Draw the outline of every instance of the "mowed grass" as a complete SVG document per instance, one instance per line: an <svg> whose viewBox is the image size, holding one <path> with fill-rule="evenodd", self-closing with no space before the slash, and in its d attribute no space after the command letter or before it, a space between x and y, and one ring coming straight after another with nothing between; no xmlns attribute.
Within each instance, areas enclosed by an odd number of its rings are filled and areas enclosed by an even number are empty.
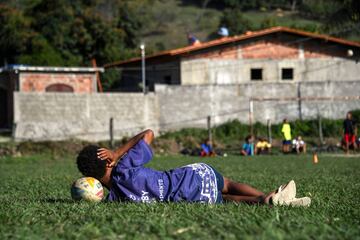
<svg viewBox="0 0 360 240"><path fill-rule="evenodd" d="M88 203L72 201L70 195L70 184L80 176L72 157L56 158L52 160L50 156L40 155L17 158L0 158L1 193L0 198L0 239L138 239L263 239L360 239L360 229L359 192L360 188L360 158L333 157L320 155L320 164L312 165L311 156L268 156L249 158L234 156L208 159L177 156L157 157L147 166L162 170L176 167L195 162L206 162L218 169L222 174L235 180L251 184L265 191L271 191L277 186L291 179L296 180L299 196L311 196L313 201L310 208L273 207L229 203L218 205L192 204L173 204Z"/></svg>

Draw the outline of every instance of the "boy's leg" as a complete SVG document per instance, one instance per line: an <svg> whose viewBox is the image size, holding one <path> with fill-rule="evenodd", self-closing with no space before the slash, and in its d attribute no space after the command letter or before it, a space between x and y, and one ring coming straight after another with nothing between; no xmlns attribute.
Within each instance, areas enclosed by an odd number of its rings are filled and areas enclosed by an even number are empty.
<svg viewBox="0 0 360 240"><path fill-rule="evenodd" d="M351 141L353 146L354 152L357 148L356 139L355 140L355 135L353 135L355 134L351 135Z"/></svg>
<svg viewBox="0 0 360 240"><path fill-rule="evenodd" d="M238 202L242 202L252 204L264 204L265 202L265 197L259 196L261 197L247 196L233 195L227 194L223 194L222 196L224 200L229 201Z"/></svg>
<svg viewBox="0 0 360 240"><path fill-rule="evenodd" d="M229 179L224 177L224 186L222 191L223 199L225 200L238 202L255 203L265 203L266 201L266 197L264 193L246 184L234 182Z"/></svg>
<svg viewBox="0 0 360 240"><path fill-rule="evenodd" d="M290 153L290 146L292 145L288 144L286 146L286 152L289 153Z"/></svg>
<svg viewBox="0 0 360 240"><path fill-rule="evenodd" d="M242 183L235 182L225 177L224 178L224 187L222 191L223 194L239 195L246 196L254 196L256 197L265 195L264 193L246 184Z"/></svg>
<svg viewBox="0 0 360 240"><path fill-rule="evenodd" d="M283 153L285 153L285 144L283 140L282 149Z"/></svg>
<svg viewBox="0 0 360 240"><path fill-rule="evenodd" d="M269 204L284 205L285 201L291 202L292 200L296 200L295 195L296 197L296 189L295 182L292 180L287 184L279 187L278 192L274 191L266 195L262 192L246 184L234 182L229 179L224 177L224 186L222 191L222 195L224 200L239 202L243 202L251 204ZM271 199L276 202L271 203ZM307 203L308 206L311 203ZM305 206L306 204L302 205Z"/></svg>
<svg viewBox="0 0 360 240"><path fill-rule="evenodd" d="M349 137L346 133L344 137L345 141L345 150L348 155L349 152Z"/></svg>

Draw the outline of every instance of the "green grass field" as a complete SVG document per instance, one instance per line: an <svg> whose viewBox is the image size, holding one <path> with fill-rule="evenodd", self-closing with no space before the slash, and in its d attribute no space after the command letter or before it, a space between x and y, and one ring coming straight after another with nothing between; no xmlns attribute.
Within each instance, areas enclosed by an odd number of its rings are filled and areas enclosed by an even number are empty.
<svg viewBox="0 0 360 240"><path fill-rule="evenodd" d="M0 198L0 239L75 239L162 239L167 238L190 239L338 239L360 239L360 229L359 192L360 188L360 158L333 157L320 155L320 163L316 165L311 164L311 156L283 156L244 158L236 156L206 159L176 156L156 157L148 166L158 169L167 169L195 162L204 161L214 166L224 175L233 179L251 184L265 191L271 191L278 185L293 179L297 182L298 194L302 196L311 196L313 200L312 206L306 209L302 208L255 206L229 203L218 205L186 204L142 204L73 202L70 197L70 185L79 175L72 157L54 158L43 155L17 158L0 158L1 193Z"/></svg>

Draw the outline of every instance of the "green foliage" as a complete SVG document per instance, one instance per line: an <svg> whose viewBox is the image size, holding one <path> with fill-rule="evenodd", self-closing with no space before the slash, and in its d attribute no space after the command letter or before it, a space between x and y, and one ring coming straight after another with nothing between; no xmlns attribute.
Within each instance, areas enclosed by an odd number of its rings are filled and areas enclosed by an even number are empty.
<svg viewBox="0 0 360 240"><path fill-rule="evenodd" d="M352 112L351 110L353 118L359 125L360 123L360 109L356 110L352 110Z"/></svg>
<svg viewBox="0 0 360 240"><path fill-rule="evenodd" d="M144 18L144 14L148 7L148 5L146 5L147 1L142 2L140 1L136 2L136 1L130 2L132 1L119 1L118 12L119 16L117 20L117 27L124 30L126 32L126 36L125 41L129 47L138 47L139 43L139 32L142 28L142 26L147 19ZM167 14L164 11L163 14Z"/></svg>
<svg viewBox="0 0 360 240"><path fill-rule="evenodd" d="M31 48L29 49L27 54L24 54L18 57L18 63L24 64L35 65L53 65L58 66L65 65L65 62L63 57L43 36L39 35L38 35L31 38L30 43ZM78 64L80 60L76 59L72 63L74 64Z"/></svg>
<svg viewBox="0 0 360 240"><path fill-rule="evenodd" d="M164 134L162 134L160 138L165 139L174 139L178 144L182 145L182 147L186 148L190 148L192 149L198 147L207 137L207 132L205 129L195 128L185 128L178 131L171 132L167 132Z"/></svg>
<svg viewBox="0 0 360 240"><path fill-rule="evenodd" d="M19 63L37 65L74 66L91 66L91 60L95 58L99 66L114 61L127 59L139 55L138 46L140 42L145 42L147 54L186 45L186 32L191 30L202 42L219 37L216 33L219 26L225 26L229 28L231 36L249 31L277 25L288 26L312 32L330 33L342 37L348 37L352 39L358 39L360 35L358 25L360 17L360 2L356 0L321 0L317 1L303 0L252 0L248 1L236 0L184 0L180 1L172 0L167 1L159 0L135 0L131 1L107 0L20 0L16 1L4 0L0 5L0 65L5 64ZM106 88L113 85L116 76L112 73L104 77Z"/></svg>
<svg viewBox="0 0 360 240"><path fill-rule="evenodd" d="M327 18L330 15L336 11L343 4L338 4L340 3L336 1L322 0L312 1L314 0L303 0L302 6L303 14L305 14L309 15L314 18L323 19Z"/></svg>
<svg viewBox="0 0 360 240"><path fill-rule="evenodd" d="M133 34L138 31L142 23L135 17L124 19L123 13L129 14L127 5L123 4L118 18L108 19L101 15L98 9L98 1L93 1L79 0L75 1L65 0L59 1L39 0L37 1L23 1L24 6L22 8L12 4L6 4L0 5L0 22L1 26L0 45L1 60L10 63L19 63L37 65L53 65L57 66L90 65L91 59L95 58L99 66L112 61L128 58L131 52L125 48L132 48L136 39ZM127 27L119 22L125 22ZM134 39L132 43L129 39Z"/></svg>
<svg viewBox="0 0 360 240"><path fill-rule="evenodd" d="M272 17L268 17L264 19L261 24L261 29L263 29L273 27L278 25L277 20L276 22L276 18Z"/></svg>
<svg viewBox="0 0 360 240"><path fill-rule="evenodd" d="M232 146L244 141L245 137L250 134L250 125L242 123L237 120L234 120L217 126L211 129L216 143L221 145ZM179 143L181 143L186 146L190 146L194 147L194 142L201 143L207 136L207 129L188 128L177 131L164 133L160 138L169 139L174 139ZM319 139L319 119L312 119L310 120L297 120L290 122L291 129L293 138L300 135L309 139ZM321 122L323 137L330 138L341 138L343 131L343 119L334 120L323 118L322 117ZM256 137L268 137L268 129L266 125L256 122L253 126L253 132ZM282 127L282 123L272 124L271 131L272 138L282 140L282 135L281 131ZM360 110L353 110L353 115L354 119L360 122Z"/></svg>
<svg viewBox="0 0 360 240"><path fill-rule="evenodd" d="M310 156L259 156L248 158L237 156L206 158L172 156L156 157L146 166L159 170L166 170L200 161L210 164L226 177L249 184L265 192L269 192L291 179L296 180L298 196L310 196L313 204L308 208L274 207L229 203L216 205L175 203L134 204L130 203L100 203L74 202L70 196L70 187L73 181L81 176L77 170L74 156L63 157L59 159L51 159L51 155L30 155L32 156L2 158L0 162L0 176L2 193L0 197L0 239L181 239L235 239L239 238L248 239L309 239L315 237L321 239L356 239L360 235L359 222L360 207L357 194L358 190L360 161L354 158L319 155L320 163L313 166Z"/></svg>
<svg viewBox="0 0 360 240"><path fill-rule="evenodd" d="M359 35L360 33L359 22L360 24L360 1L356 0L348 0L344 1L340 0L334 0L334 4L336 4L336 9L327 16L326 23L326 28L328 32L332 32L335 35L340 36Z"/></svg>
<svg viewBox="0 0 360 240"><path fill-rule="evenodd" d="M221 125L214 128L214 134L219 141L221 139L226 141L227 142L234 141L245 138L249 131L249 126L245 124L241 123L237 120L234 120L227 123Z"/></svg>
<svg viewBox="0 0 360 240"><path fill-rule="evenodd" d="M5 63L10 63L15 61L15 56L20 54L25 51L25 47L27 42L31 35L31 31L29 29L30 24L28 19L22 14L22 12L15 9L6 5L0 4L0 64Z"/></svg>

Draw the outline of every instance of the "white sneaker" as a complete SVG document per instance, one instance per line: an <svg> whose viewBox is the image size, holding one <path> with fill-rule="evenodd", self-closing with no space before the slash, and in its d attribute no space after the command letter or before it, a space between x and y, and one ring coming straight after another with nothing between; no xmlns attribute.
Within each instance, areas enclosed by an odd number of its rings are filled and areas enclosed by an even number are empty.
<svg viewBox="0 0 360 240"><path fill-rule="evenodd" d="M309 197L303 197L301 198L295 198L291 200L286 201L281 205L292 206L296 206L309 207L311 203L311 198Z"/></svg>
<svg viewBox="0 0 360 240"><path fill-rule="evenodd" d="M273 204L276 205L285 205L285 202L291 201L291 200L295 199L296 193L296 185L293 179L290 182L285 185L281 185L275 194L273 195L272 200Z"/></svg>

